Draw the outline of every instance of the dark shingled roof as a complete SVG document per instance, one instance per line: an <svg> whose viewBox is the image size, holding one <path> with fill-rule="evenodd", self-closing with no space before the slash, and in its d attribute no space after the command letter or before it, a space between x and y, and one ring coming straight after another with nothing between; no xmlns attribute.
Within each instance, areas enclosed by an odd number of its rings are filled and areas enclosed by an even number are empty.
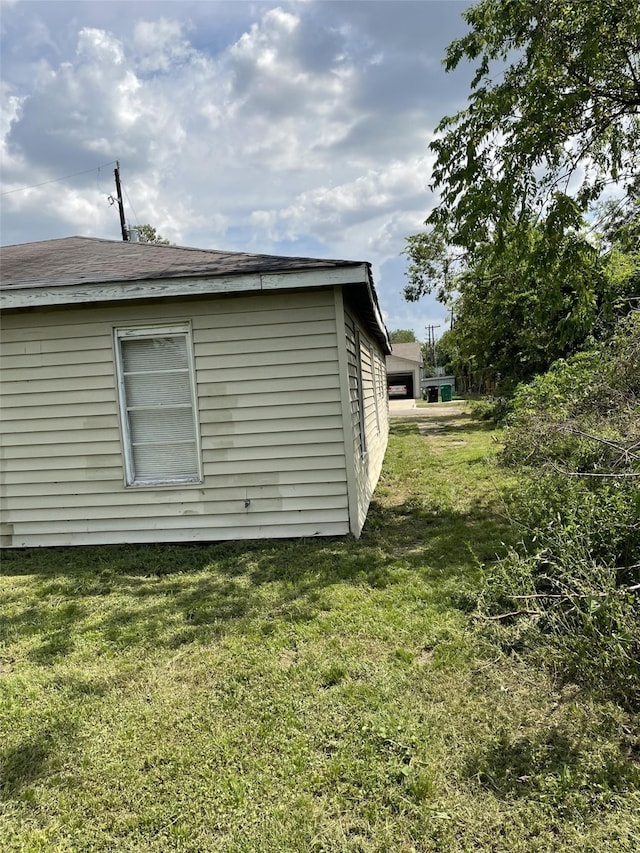
<svg viewBox="0 0 640 853"><path fill-rule="evenodd" d="M139 298L144 298L145 284L160 280L229 278L235 276L303 271L354 268L354 279L349 288L349 298L356 304L367 324L386 352L390 352L390 346L372 280L370 265L365 262L265 255L109 240L76 236L10 246L0 248L0 287L7 299L33 289L43 293L52 288L81 285L116 285L131 282L141 283ZM363 266L366 270L364 282L361 273Z"/></svg>
<svg viewBox="0 0 640 853"><path fill-rule="evenodd" d="M335 268L347 266L359 266L362 262L253 254L110 240L75 236L66 238L3 247L0 251L0 276L3 287L48 286L188 277L207 277L240 274Z"/></svg>

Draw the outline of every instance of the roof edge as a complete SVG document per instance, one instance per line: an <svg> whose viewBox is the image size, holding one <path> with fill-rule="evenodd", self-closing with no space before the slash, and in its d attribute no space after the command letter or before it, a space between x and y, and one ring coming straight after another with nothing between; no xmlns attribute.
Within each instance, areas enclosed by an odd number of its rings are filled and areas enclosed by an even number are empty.
<svg viewBox="0 0 640 853"><path fill-rule="evenodd" d="M119 281L93 282L74 282L47 287L25 284L3 289L0 293L0 308L5 309L19 309L73 305L80 305L161 298L204 296L285 290L295 288L310 289L336 285L367 284L368 272L366 263L344 267L300 269L261 273L238 273L223 275L191 276Z"/></svg>

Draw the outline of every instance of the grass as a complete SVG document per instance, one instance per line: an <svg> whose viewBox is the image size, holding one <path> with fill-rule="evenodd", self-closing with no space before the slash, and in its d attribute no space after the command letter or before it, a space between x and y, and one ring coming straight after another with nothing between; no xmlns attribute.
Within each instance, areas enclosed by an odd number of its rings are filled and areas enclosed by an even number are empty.
<svg viewBox="0 0 640 853"><path fill-rule="evenodd" d="M636 722L613 704L599 703L569 684L557 689L549 675L497 650L477 631L469 612L481 564L489 563L512 534L500 513L500 495L511 485L490 459L497 445L489 427L452 411L394 423L385 467L362 539L237 543L202 546L128 546L17 551L4 555L1 578L0 715L2 778L0 833L3 851L401 851L632 851L640 847L639 742Z"/></svg>

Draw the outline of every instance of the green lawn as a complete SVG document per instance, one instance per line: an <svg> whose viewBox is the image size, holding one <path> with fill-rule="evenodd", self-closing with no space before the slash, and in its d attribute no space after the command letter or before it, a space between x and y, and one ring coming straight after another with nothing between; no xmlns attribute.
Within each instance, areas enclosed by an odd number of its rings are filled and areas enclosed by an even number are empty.
<svg viewBox="0 0 640 853"><path fill-rule="evenodd" d="M556 688L547 676L483 640L470 612L481 563L489 563L512 533L501 515L500 494L510 485L491 458L498 446L489 428L464 414L440 411L426 419L394 421L385 467L362 538L190 546L118 547L31 550L5 553L1 576L0 717L2 772L1 851L279 851L523 851L634 851L640 848L639 755L636 722L613 705L598 703L572 685Z"/></svg>

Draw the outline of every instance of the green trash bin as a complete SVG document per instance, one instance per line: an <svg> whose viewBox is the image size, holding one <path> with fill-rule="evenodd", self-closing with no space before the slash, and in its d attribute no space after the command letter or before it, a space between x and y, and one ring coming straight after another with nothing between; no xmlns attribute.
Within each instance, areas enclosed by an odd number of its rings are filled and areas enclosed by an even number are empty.
<svg viewBox="0 0 640 853"><path fill-rule="evenodd" d="M448 402L452 400L452 386L449 384L443 384L441 387L441 398L442 402Z"/></svg>

